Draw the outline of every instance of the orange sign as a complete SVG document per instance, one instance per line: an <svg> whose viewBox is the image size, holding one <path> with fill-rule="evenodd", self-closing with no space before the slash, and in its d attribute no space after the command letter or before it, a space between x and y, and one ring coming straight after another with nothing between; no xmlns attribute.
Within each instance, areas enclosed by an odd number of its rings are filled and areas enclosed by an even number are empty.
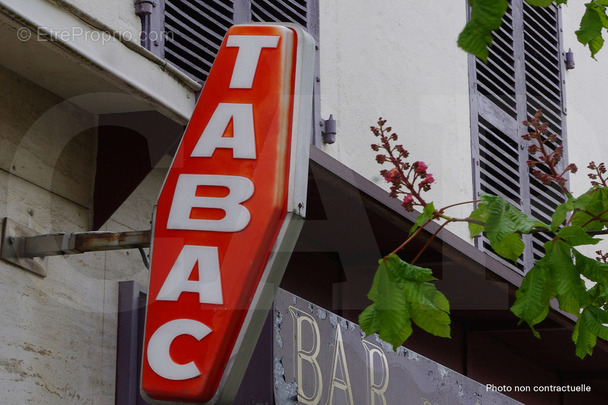
<svg viewBox="0 0 608 405"><path fill-rule="evenodd" d="M299 27L288 25L239 25L231 28L226 35L168 174L158 200L154 227L142 373L142 390L150 399L186 402L226 402L236 391L284 268L302 222L299 218L304 215L311 119L314 40Z"/></svg>

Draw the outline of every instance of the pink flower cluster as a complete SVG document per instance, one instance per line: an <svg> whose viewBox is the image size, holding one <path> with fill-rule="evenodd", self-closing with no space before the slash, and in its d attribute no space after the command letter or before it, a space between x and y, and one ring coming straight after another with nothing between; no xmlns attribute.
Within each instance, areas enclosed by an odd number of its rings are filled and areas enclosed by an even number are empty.
<svg viewBox="0 0 608 405"><path fill-rule="evenodd" d="M541 122L542 115L542 111L538 110L534 115L530 121L524 121L523 124L529 127L528 134L522 135L523 139L532 142L528 147L528 151L533 159L528 160L527 164L533 176L544 184L549 185L554 181L567 195L569 193L566 187L566 177L567 172L576 173L578 169L575 164L569 164L561 172L556 169L563 156L563 146L557 145L558 139L557 134L549 134L547 122ZM597 165L592 161L587 167L594 172L588 174L593 186L599 186L608 187L608 179L604 176L607 171L603 162Z"/></svg>
<svg viewBox="0 0 608 405"><path fill-rule="evenodd" d="M576 173L577 169L576 165L570 164L559 174L557 167L563 156L563 146L557 145L558 139L557 134L549 134L547 122L541 122L542 115L542 111L538 110L534 115L530 121L524 121L523 124L529 127L529 133L522 135L522 139L532 142L528 147L528 152L533 159L527 161L528 167L532 169L531 174L544 184L548 185L554 182L558 185L566 192L566 180L565 174L568 172Z"/></svg>
<svg viewBox="0 0 608 405"><path fill-rule="evenodd" d="M597 166L593 160L587 167L591 170L595 170L595 173L588 174L588 177L592 180L591 183L594 186L602 186L607 187L607 179L605 179L603 175L605 175L607 170L604 163L601 163ZM595 181L598 180L600 181Z"/></svg>
<svg viewBox="0 0 608 405"><path fill-rule="evenodd" d="M426 203L420 194L423 191L429 191L432 185L435 181L433 175L427 172L428 168L427 163L420 161L416 161L411 164L405 160L409 157L409 152L401 145L392 145L392 141L396 141L399 136L395 133L391 133L391 127L384 127L386 121L380 118L377 127L373 126L370 128L374 135L380 139L379 144L372 144L371 149L377 152L381 150L384 152L377 155L376 160L380 165L389 162L395 167L389 170L384 169L379 172L387 182L391 184L389 195L394 198L398 198L401 194L403 199L402 206L408 211L413 211L415 206L425 206Z"/></svg>

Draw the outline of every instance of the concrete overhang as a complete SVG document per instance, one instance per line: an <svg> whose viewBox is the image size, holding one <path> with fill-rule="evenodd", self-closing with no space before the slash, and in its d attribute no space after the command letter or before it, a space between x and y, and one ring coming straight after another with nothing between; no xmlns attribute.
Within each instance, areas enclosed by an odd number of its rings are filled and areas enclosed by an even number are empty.
<svg viewBox="0 0 608 405"><path fill-rule="evenodd" d="M186 124L195 106L196 92L200 90L201 85L140 46L136 38L129 40L120 36L102 23L72 7L68 9L63 1L52 2L45 0L0 0L0 64L55 94L94 114L109 114L155 110L179 124Z"/></svg>

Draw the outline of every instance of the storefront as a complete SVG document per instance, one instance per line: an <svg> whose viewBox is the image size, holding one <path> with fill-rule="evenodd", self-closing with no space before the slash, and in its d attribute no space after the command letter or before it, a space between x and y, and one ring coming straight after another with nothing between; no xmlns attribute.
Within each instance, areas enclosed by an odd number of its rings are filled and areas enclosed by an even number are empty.
<svg viewBox="0 0 608 405"><path fill-rule="evenodd" d="M439 16L434 4L349 2L303 2L301 23L315 38L314 93L308 169L298 172L307 184L305 221L292 249L273 306L256 324L263 328L240 385L228 387L236 393L235 404L270 403L455 405L459 404L604 404L608 395L608 344L599 340L592 357L576 358L571 338L575 320L554 308L537 328L543 339L538 339L509 312L524 270L507 266L472 244L465 232L442 230L416 262L433 270L437 287L451 301L451 339L436 338L418 329L396 352L373 336L365 337L357 324L359 315L370 302L367 296L379 259L403 243L417 216L404 211L399 201L390 199L368 146L373 140L367 129L380 114L393 116L408 143L443 182L434 196L443 203L472 198L503 166L482 161L479 145L472 149L472 128L493 141L507 131L489 122L501 114L487 114L488 104L466 79L470 71L467 56L454 46L458 26L466 23L466 2L449 4ZM165 45L165 58L153 42L146 50L138 41L143 26L132 1L104 0L97 6L83 1L1 0L0 5L2 27L0 130L0 215L33 235L62 233L53 257L46 258L41 273L8 260L0 261L0 301L3 306L0 363L0 403L142 404L140 382L149 273L138 251L71 253L66 233L138 231L149 237L155 201L217 49L211 49L202 75L194 79L190 71L199 45L182 37ZM605 114L577 115L601 75L589 74L602 68L577 60L582 76L569 75L571 100L568 126L575 139L569 151L574 160L603 151ZM197 2L227 13L197 40L221 42L224 32L233 22L258 21L263 2L244 0L228 10L223 1ZM156 16L187 20L192 2L166 2L168 9L155 8ZM399 254L405 260L415 257L439 227L432 224ZM431 43L419 38L433 18L443 30ZM322 132L329 132L330 115L339 121L334 144L324 143ZM278 20L293 6L272 8ZM13 232L2 233L5 246ZM591 152L585 144L601 145ZM187 57L177 51L188 46Z"/></svg>
<svg viewBox="0 0 608 405"><path fill-rule="evenodd" d="M600 403L607 394L603 380L608 351L600 342L592 357L583 362L575 356L571 341L573 321L554 309L539 329L542 339L536 339L525 325L519 325L509 310L517 281L511 270L451 233L443 230L421 259L420 266L432 268L438 279L437 286L451 302L452 339L436 338L417 328L403 347L396 352L372 336L365 338L357 325L358 314L370 303L366 298L379 258L400 244L415 220L415 215L407 212L383 190L314 147L310 156L308 195L308 215L284 276L273 309L267 320L234 403L290 403L297 395L297 366L302 368L301 403L326 403L331 394L333 403L371 403L382 404L382 391L389 405L394 395L427 404L470 404L470 398L478 398L480 403L557 403ZM117 403L133 403L123 398L137 394L137 361L133 329L142 320L145 291L132 283L122 285L117 374ZM402 256L414 255L436 229L432 227ZM365 359L376 353L373 378L367 371ZM384 364L397 370L383 374ZM139 308L139 316L127 308ZM342 341L336 337L339 325Z"/></svg>

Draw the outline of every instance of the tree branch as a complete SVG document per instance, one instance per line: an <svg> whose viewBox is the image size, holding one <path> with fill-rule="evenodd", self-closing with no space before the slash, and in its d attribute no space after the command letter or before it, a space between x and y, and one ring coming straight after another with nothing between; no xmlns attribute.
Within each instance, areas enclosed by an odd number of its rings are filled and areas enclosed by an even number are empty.
<svg viewBox="0 0 608 405"><path fill-rule="evenodd" d="M408 243L413 239L414 239L417 234L427 225L433 220L429 219L424 223L408 238L398 247L388 255L395 254L400 250Z"/></svg>
<svg viewBox="0 0 608 405"><path fill-rule="evenodd" d="M447 209L457 206L461 205L472 204L480 202L482 200L471 200L473 201L468 201L452 204L444 207L440 209L439 210L440 213L444 212Z"/></svg>
<svg viewBox="0 0 608 405"><path fill-rule="evenodd" d="M431 242L436 236L448 223L453 222L452 220L447 220L447 221L443 223L435 233L430 237L422 248L410 263L410 264L414 265L423 252L424 252Z"/></svg>

